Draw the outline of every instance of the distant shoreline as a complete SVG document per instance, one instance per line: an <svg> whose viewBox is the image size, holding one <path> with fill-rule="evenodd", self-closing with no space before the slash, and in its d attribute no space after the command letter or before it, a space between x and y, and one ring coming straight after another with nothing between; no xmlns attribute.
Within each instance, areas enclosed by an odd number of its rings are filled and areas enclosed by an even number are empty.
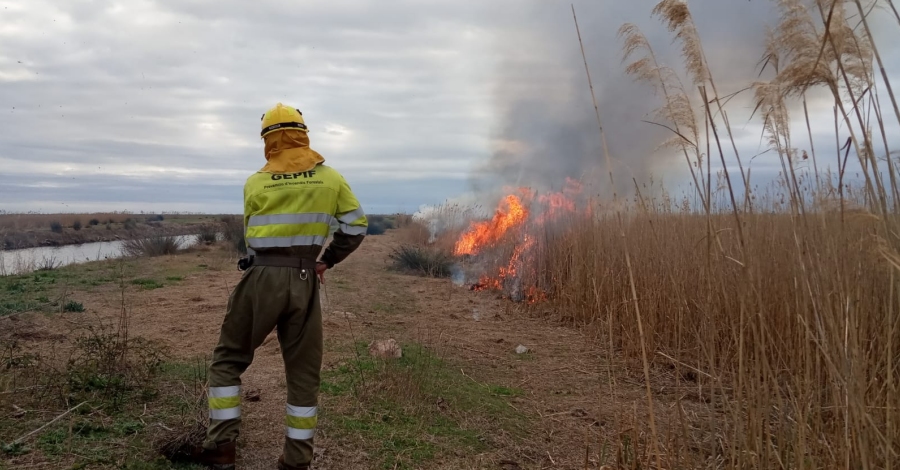
<svg viewBox="0 0 900 470"><path fill-rule="evenodd" d="M0 218L0 251L6 251L42 247L53 247L132 239L158 235L186 235L197 233L202 227L212 225L221 226L223 215L169 215L103 214L2 214Z"/></svg>

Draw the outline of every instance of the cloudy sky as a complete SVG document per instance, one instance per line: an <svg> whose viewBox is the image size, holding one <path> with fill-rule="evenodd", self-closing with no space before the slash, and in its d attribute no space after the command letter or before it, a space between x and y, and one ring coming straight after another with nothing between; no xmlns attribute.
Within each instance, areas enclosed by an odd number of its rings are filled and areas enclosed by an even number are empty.
<svg viewBox="0 0 900 470"><path fill-rule="evenodd" d="M258 134L260 114L279 101L303 110L313 147L347 178L369 213L409 211L496 184L556 182L566 176L580 176L598 157L594 118L568 0L399 0L388 2L345 0L328 2L256 0L0 0L0 210L53 212L97 210L240 212L243 181L265 163ZM672 188L685 182L683 156L655 153L661 131L641 122L657 103L650 90L624 76L616 30L624 22L638 23L666 58L675 60L668 33L649 14L656 0L576 0L576 8L612 150L623 178L661 178ZM721 84L732 92L754 79L767 25L774 17L770 2L763 0L698 0L690 2ZM821 117L822 140L834 142L828 98L811 103L814 121ZM751 155L760 149L758 128L741 124L737 130L741 144ZM491 165L510 146L522 149L522 165ZM753 171L777 172L775 159L755 159ZM882 50L890 65L900 63L896 47ZM877 22L880 31L898 27L884 14Z"/></svg>

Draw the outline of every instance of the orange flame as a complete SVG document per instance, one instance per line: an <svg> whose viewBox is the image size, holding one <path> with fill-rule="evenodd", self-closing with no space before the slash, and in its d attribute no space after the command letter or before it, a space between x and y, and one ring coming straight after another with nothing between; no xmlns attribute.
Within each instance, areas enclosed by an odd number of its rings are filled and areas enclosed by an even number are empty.
<svg viewBox="0 0 900 470"><path fill-rule="evenodd" d="M575 199L583 192L583 185L578 181L568 177L562 191L546 193L536 197L535 192L528 188L519 188L508 195L500 202L492 220L472 223L469 229L457 240L454 252L457 256L479 254L484 248L495 244L514 230L523 235L522 242L516 245L508 261L491 273L483 274L472 290L495 290L502 291L510 288L509 280L514 280L519 291L528 303L537 303L548 299L548 294L534 284L537 280L536 272L532 262L534 237L529 233L529 229L538 228L567 214L575 214L577 211ZM525 203L535 206L540 215L531 219L531 224L525 227L531 214Z"/></svg>
<svg viewBox="0 0 900 470"><path fill-rule="evenodd" d="M473 223L470 228L456 243L454 252L457 256L475 254L485 247L495 243L503 237L510 229L521 226L528 219L528 210L517 195L510 194L502 200L491 221Z"/></svg>

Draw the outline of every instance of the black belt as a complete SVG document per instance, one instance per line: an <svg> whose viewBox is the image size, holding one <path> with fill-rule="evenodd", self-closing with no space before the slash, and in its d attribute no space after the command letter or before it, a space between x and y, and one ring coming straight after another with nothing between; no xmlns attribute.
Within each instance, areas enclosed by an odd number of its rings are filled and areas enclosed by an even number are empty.
<svg viewBox="0 0 900 470"><path fill-rule="evenodd" d="M312 259L284 256L263 256L257 255L251 258L252 265L257 266L283 267L304 269L315 270L316 261Z"/></svg>

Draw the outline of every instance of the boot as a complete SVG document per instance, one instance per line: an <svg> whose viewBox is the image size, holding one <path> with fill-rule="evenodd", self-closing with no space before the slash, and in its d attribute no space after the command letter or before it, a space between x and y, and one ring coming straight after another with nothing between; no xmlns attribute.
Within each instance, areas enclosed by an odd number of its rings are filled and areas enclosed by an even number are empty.
<svg viewBox="0 0 900 470"><path fill-rule="evenodd" d="M280 470L310 470L311 466L308 464L300 466L295 466L286 464L284 460L284 456L283 454L279 457L277 469Z"/></svg>
<svg viewBox="0 0 900 470"><path fill-rule="evenodd" d="M201 465L204 465L213 470L235 470L236 454L236 442L232 442L225 444L220 444L215 450L210 450L198 445L187 449L180 453L178 461L185 461Z"/></svg>

